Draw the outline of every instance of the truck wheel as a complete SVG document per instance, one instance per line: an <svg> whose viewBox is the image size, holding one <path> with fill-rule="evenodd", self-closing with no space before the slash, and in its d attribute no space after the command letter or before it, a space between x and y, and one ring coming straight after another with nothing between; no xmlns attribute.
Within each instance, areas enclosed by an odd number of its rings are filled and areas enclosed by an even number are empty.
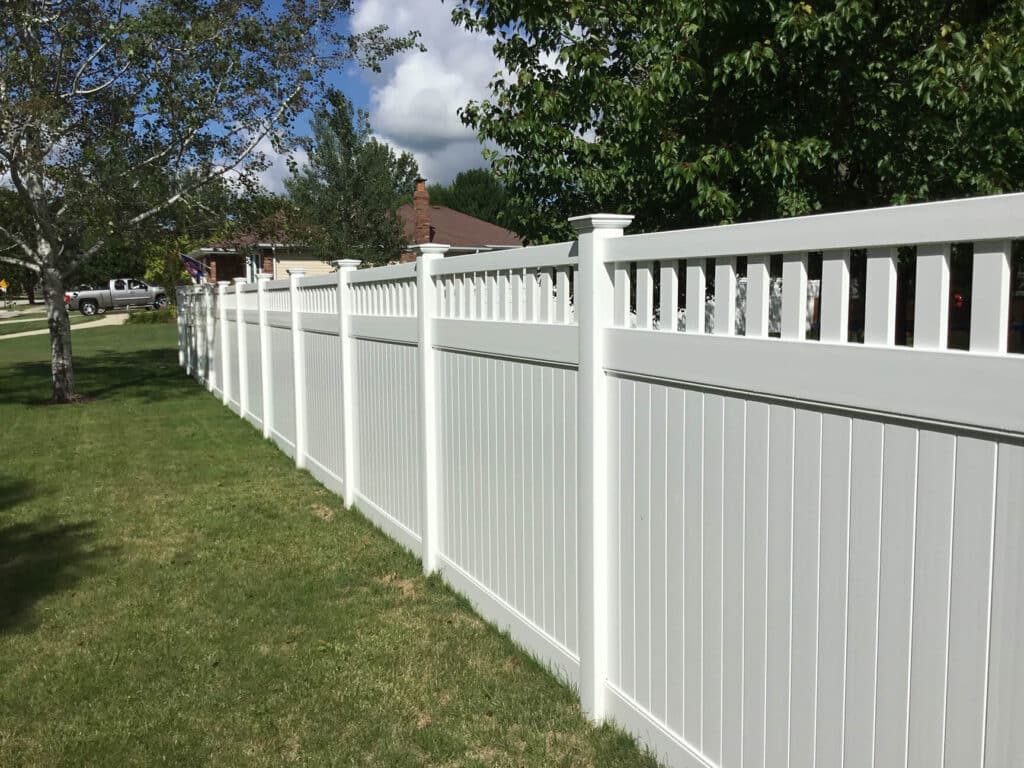
<svg viewBox="0 0 1024 768"><path fill-rule="evenodd" d="M98 313L98 305L96 301L92 300L82 300L79 309L81 314L87 316L92 316Z"/></svg>
<svg viewBox="0 0 1024 768"><path fill-rule="evenodd" d="M168 306L169 302L166 295L158 295L155 300L154 305L155 309L162 309Z"/></svg>

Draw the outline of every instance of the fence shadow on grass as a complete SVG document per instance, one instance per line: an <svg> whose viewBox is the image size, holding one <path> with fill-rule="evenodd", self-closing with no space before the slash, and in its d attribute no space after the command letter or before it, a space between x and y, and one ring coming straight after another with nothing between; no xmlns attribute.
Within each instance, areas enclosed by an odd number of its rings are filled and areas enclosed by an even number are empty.
<svg viewBox="0 0 1024 768"><path fill-rule="evenodd" d="M204 391L185 375L177 362L177 351L172 349L151 349L125 352L107 351L75 356L76 391L87 400L107 399L114 395L151 402L195 396ZM27 362L13 365L8 369L12 375L0 378L0 400L31 405L48 404L51 390L51 371L49 363Z"/></svg>

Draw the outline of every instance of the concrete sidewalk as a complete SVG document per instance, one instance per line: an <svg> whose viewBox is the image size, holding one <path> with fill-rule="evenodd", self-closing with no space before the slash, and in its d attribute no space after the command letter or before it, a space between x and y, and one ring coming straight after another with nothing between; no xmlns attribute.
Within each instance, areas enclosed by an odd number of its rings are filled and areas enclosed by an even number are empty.
<svg viewBox="0 0 1024 768"><path fill-rule="evenodd" d="M77 324L71 326L71 330L74 331L98 327L121 325L125 323L129 316L127 313L108 316L94 321ZM49 329L38 329L40 330L28 331L4 335L0 335L0 343L4 340L39 335L49 335Z"/></svg>

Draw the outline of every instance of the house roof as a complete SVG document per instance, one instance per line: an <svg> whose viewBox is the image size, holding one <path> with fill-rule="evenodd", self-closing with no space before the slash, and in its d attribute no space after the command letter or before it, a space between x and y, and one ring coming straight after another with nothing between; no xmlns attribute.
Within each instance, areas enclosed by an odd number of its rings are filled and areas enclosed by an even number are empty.
<svg viewBox="0 0 1024 768"><path fill-rule="evenodd" d="M431 241L458 247L485 247L489 246L510 247L522 246L523 240L514 233L501 227L444 206L430 204ZM412 202L398 208L397 213L401 221L406 241L411 244L415 243L415 215Z"/></svg>

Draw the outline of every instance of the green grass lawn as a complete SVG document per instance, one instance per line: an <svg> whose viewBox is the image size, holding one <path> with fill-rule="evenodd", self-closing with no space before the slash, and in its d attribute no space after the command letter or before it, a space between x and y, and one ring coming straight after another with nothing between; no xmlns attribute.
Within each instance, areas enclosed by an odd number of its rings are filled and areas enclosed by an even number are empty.
<svg viewBox="0 0 1024 768"><path fill-rule="evenodd" d="M581 715L574 695L485 622L436 578L424 579L418 562L302 471L178 369L174 326L103 327L74 337L79 391L96 399L73 407L40 404L49 394L48 338L41 336L0 342L0 766L276 766L280 765L397 766L654 766L630 739L608 726L593 728Z"/></svg>

